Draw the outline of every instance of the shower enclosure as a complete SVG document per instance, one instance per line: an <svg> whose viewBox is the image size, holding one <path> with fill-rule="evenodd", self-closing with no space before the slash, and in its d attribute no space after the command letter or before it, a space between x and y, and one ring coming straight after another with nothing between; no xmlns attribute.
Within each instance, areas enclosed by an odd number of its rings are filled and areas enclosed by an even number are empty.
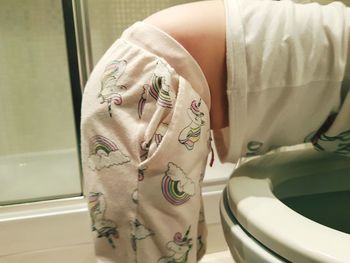
<svg viewBox="0 0 350 263"><path fill-rule="evenodd" d="M11 204L47 199L76 196L80 195L81 189L77 142L78 112L74 117L74 109L79 107L81 94L74 89L80 89L75 83L71 83L69 62L67 58L66 37L61 2L52 0L34 0L28 1L14 0L8 1L0 0L0 55L2 63L0 63L0 165L0 205Z"/></svg>
<svg viewBox="0 0 350 263"><path fill-rule="evenodd" d="M93 253L89 231L89 217L81 196L82 191L81 172L79 158L79 123L82 79L81 77L73 16L74 4L70 1L44 0L0 0L0 174L0 262L8 263L21 262L93 262ZM83 261L76 260L81 256Z"/></svg>

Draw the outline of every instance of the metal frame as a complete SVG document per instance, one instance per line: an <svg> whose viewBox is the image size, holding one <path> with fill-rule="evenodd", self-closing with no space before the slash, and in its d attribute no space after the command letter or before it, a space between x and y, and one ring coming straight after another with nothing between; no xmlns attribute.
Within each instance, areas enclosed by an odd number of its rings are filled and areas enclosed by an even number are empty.
<svg viewBox="0 0 350 263"><path fill-rule="evenodd" d="M81 90L83 91L84 87L93 68L92 56L91 41L89 23L88 5L87 0L72 0L73 11L75 28L76 37L77 53L79 65L79 69L81 86Z"/></svg>
<svg viewBox="0 0 350 263"><path fill-rule="evenodd" d="M65 34L66 39L67 55L71 89L75 126L77 145L77 149L79 160L80 178L82 191L84 192L83 186L84 186L82 173L81 156L80 124L81 116L81 107L83 87L86 85L87 79L92 68L90 38L88 27L87 12L87 6L85 0L61 0L63 13Z"/></svg>

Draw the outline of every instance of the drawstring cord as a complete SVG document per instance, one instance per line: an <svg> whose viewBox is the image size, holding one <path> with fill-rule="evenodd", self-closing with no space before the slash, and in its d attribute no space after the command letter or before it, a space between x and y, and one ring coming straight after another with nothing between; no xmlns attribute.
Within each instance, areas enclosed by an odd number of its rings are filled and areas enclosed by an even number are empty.
<svg viewBox="0 0 350 263"><path fill-rule="evenodd" d="M212 146L211 147L211 157L210 164L209 162L210 167L212 167L214 162L214 152Z"/></svg>
<svg viewBox="0 0 350 263"><path fill-rule="evenodd" d="M210 135L209 139L210 143L209 141L210 145L211 151L211 159L209 164L211 168L212 167L214 162L214 151L212 145L212 138Z"/></svg>

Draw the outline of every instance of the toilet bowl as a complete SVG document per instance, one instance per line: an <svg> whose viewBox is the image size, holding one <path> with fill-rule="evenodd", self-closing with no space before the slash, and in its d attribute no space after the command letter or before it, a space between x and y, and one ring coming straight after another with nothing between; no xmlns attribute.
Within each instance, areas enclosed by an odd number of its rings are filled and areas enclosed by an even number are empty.
<svg viewBox="0 0 350 263"><path fill-rule="evenodd" d="M334 263L339 262L350 263L350 158L329 153L318 152L309 148L268 154L246 161L235 170L223 193L220 206L221 219L225 237L233 257L237 262L260 263L269 262L273 263L288 262L298 263L321 262Z"/></svg>

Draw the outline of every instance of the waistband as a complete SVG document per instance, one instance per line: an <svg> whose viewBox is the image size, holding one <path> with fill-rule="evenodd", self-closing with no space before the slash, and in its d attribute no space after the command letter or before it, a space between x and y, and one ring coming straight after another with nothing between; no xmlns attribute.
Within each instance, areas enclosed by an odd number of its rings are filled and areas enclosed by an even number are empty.
<svg viewBox="0 0 350 263"><path fill-rule="evenodd" d="M135 23L123 32L121 38L146 50L160 57L164 58L175 71L189 82L194 90L198 93L207 106L209 110L211 105L210 90L204 74L196 61L186 49L178 42L168 34L153 25L140 21Z"/></svg>

